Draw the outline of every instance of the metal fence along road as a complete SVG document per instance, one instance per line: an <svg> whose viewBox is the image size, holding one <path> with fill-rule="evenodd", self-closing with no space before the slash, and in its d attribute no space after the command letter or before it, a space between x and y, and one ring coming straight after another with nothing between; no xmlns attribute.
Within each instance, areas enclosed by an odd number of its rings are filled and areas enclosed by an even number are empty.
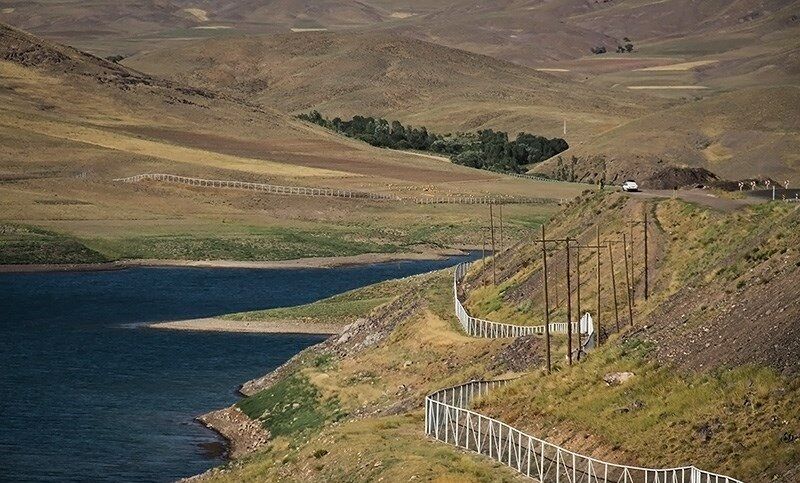
<svg viewBox="0 0 800 483"><path fill-rule="evenodd" d="M453 282L454 305L456 315L465 333L473 337L492 338L519 337L546 333L544 325L534 326L524 326L501 323L477 318L470 316L458 298L458 282L462 280L472 264L468 263L461 263L455 267ZM587 344L593 344L595 332L593 324L584 322L572 322L572 332L576 333L579 331L587 336ZM550 333L567 333L567 322L549 323Z"/></svg>
<svg viewBox="0 0 800 483"><path fill-rule="evenodd" d="M260 183L229 180L217 180L188 177L170 174L154 173L147 173L128 177L112 179L113 181L130 183L144 181L158 181L175 183L198 187L219 188L250 190L280 195L314 196L385 201L405 202L415 204L509 204L543 204L557 202L562 204L563 200L530 197L452 196L412 197L401 197L383 194L339 189L276 185Z"/></svg>
<svg viewBox="0 0 800 483"><path fill-rule="evenodd" d="M670 468L648 468L610 463L571 451L523 432L507 424L469 409L474 399L488 394L491 390L505 385L513 379L475 380L459 385L442 389L427 396L425 400L425 433L434 439L490 457L541 483L743 483L734 478L701 470L693 466L686 466ZM464 309L458 298L458 282L466 275L469 264L461 264L455 268L453 293L457 316L466 333L475 337L515 337L539 333L534 327L515 326L472 318ZM582 332L589 333L589 327L581 327ZM550 327L554 331L562 327Z"/></svg>

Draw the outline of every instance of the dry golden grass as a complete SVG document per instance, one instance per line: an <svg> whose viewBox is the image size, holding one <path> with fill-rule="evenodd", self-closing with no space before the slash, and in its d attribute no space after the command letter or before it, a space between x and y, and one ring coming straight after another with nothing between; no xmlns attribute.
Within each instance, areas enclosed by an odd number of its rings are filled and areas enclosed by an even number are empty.
<svg viewBox="0 0 800 483"><path fill-rule="evenodd" d="M122 152L193 165L200 165L206 168L216 168L234 171L242 171L249 174L285 178L329 178L354 176L353 173L294 165L261 159L248 158L166 143L147 140L102 129L38 118L27 120L22 119L14 113L0 110L0 125L12 127L55 138L87 144Z"/></svg>
<svg viewBox="0 0 800 483"><path fill-rule="evenodd" d="M523 130L549 136L561 135L564 119L569 125L570 141L577 141L598 130L604 130L639 115L659 103L631 94L610 95L606 92L508 62L394 35L349 33L315 33L207 40L200 45L172 46L138 55L124 62L134 68L194 84L226 89L292 113L316 109L330 116L377 115L445 132L489 128L509 130L512 136Z"/></svg>
<svg viewBox="0 0 800 483"><path fill-rule="evenodd" d="M212 472L209 479L213 481L237 481L270 480L278 481L311 480L337 481L346 478L352 481L407 481L412 478L427 481L518 481L520 476L485 458L460 452L425 437L422 428L421 402L425 394L445 385L467 380L475 374L500 370L486 368L494 363L493 356L511 341L507 340L485 340L467 337L456 330L450 313L450 273L440 272L397 282L395 293L415 292L422 295L425 306L401 322L384 342L346 357L314 356L292 377L293 387L273 387L242 402L248 411L261 412L254 404L281 390L303 407L316 407L305 415L313 430L304 430L299 427L272 440L266 450L234 463L224 472ZM314 418L323 417L328 407L336 414L364 415L360 417L346 417L334 425L329 421L318 425ZM300 394L316 393L314 401L299 398Z"/></svg>
<svg viewBox="0 0 800 483"><path fill-rule="evenodd" d="M672 165L705 168L726 179L741 179L749 177L769 177L780 182L788 179L794 185L800 182L800 157L797 153L800 146L800 86L781 86L777 87L749 88L721 94L660 111L609 131L581 146L573 147L563 154L564 160L575 156L583 161L578 168L581 175L603 172L603 158L609 181L627 179L647 180L660 170ZM535 167L536 171L547 172L555 169L556 160L550 160Z"/></svg>
<svg viewBox="0 0 800 483"><path fill-rule="evenodd" d="M403 152L378 149L305 124L283 114L213 93L197 91L135 74L61 46L37 41L12 30L4 30L6 49L28 44L45 59L38 63L0 62L0 75L8 88L1 91L0 126L0 167L0 221L43 227L73 237L108 257L180 257L264 259L404 250L424 243L474 245L481 241L463 234L464 228L484 223L486 212L473 206L433 206L276 196L244 191L201 189L158 183L130 184L112 183L111 179L147 172L164 172L197 177L372 191L406 196L483 195L535 196L558 200L579 194L583 186L520 180ZM510 236L551 214L555 205L513 207L507 210Z"/></svg>

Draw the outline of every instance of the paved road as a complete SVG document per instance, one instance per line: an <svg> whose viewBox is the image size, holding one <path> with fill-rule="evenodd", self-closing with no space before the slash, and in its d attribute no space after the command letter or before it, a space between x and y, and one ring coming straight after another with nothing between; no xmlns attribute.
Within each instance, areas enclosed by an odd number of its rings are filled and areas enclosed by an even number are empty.
<svg viewBox="0 0 800 483"><path fill-rule="evenodd" d="M706 190L695 189L689 190L648 190L632 193L627 193L634 198L668 198L677 197L685 201L706 206L716 210L727 212L733 211L751 205L766 202L766 199L760 199L752 197L748 197L741 199L733 199L720 197Z"/></svg>

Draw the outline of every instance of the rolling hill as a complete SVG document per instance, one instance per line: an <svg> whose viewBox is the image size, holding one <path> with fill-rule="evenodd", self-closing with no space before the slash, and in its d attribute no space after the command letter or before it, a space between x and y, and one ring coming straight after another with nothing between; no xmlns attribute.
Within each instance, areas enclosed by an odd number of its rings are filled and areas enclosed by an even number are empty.
<svg viewBox="0 0 800 483"><path fill-rule="evenodd" d="M775 36L796 26L800 5L797 1L715 0L698 3L690 0L666 0L662 1L618 0L599 2L509 0L482 3L460 0L427 0L420 2L377 0L268 0L227 0L220 2L180 0L152 0L145 2L66 1L36 0L31 2L5 1L0 10L0 20L63 41L77 42L81 47L103 50L118 48L130 53L154 45L153 40L182 39L219 35L287 32L292 29L348 30L358 28L387 31L528 65L540 66L549 62L584 57L595 46L604 45L613 51L628 36L637 47L685 38L694 40L679 46L681 51L727 48L720 40L726 37L743 42Z"/></svg>
<svg viewBox="0 0 800 483"><path fill-rule="evenodd" d="M596 240L616 240L629 229L628 222L649 214L650 297L644 300L641 228L637 228L631 258L635 299L632 324L622 307L617 324L615 307L625 306L623 246L615 244L613 265L604 248L599 270L591 247L580 249L570 270L581 273L581 290L571 278L572 310L580 296L581 310L592 314L604 343L570 365L565 360L566 336L552 334L553 371L545 371L545 336L487 338L467 336L453 314L453 271L443 271L395 282L386 305L350 310L356 321L326 341L303 352L273 372L245 383L241 390L247 397L232 408L209 414L204 419L233 439L235 449L251 445L246 424L258 423L264 443L248 456L206 473L199 480L226 482L275 480L353 481L531 481L512 472L526 472L526 436L520 436L522 456L505 460L503 450L476 456L477 445L460 442L453 432L425 433L422 428L437 417L424 413L425 397L438 389L477 380L512 379L504 386L479 395L469 408L551 443L602 461L652 468L692 465L749 482L796 481L799 474L797 437L800 420L797 349L800 254L797 249L798 207L778 202L724 214L675 199L644 201L609 192L583 195L552 219L546 228L551 237L572 237L585 247ZM545 319L541 244L522 242L498 254L491 264L475 263L459 287L467 310L477 317L509 324L538 325ZM547 276L551 322L567 321L565 249L555 246L550 250ZM287 309L279 314L262 311L231 316L258 324L288 314L319 313L303 320L325 321L327 310L311 305ZM348 302L387 292L387 287L375 286L342 296ZM566 455L560 475L590 474ZM458 429L474 435L473 421L459 414ZM460 392L448 389L448 404L459 405ZM599 463L591 474L603 481L605 466ZM487 418L474 425L492 434ZM602 293L598 299L594 288L598 271ZM543 481L555 481L557 472L551 471ZM530 458L534 469L537 462L557 459ZM505 443L516 452L513 436ZM664 480L661 472L646 481ZM645 481L635 474L627 480Z"/></svg>
<svg viewBox="0 0 800 483"><path fill-rule="evenodd" d="M581 164L579 174L589 180L600 168L596 160L605 159L609 180L632 176L652 181L665 165L707 167L721 176L738 178L764 176L794 179L796 139L792 113L800 71L800 2L738 0L733 2L712 1L699 4L687 0L587 2L513 0L483 4L456 1L396 2L373 0L364 2L277 0L264 5L242 0L192 3L176 0L131 5L61 1L51 9L15 2L0 14L35 30L104 53L137 54L123 62L142 71L288 113L317 109L329 116L378 115L442 131L494 128L514 132L525 130L551 136L562 135L563 121L567 121L567 138ZM725 114L710 133L705 120L727 105L744 113L773 105L765 120L790 126L779 133L771 127L752 126L748 115ZM593 55L588 50L601 44L612 51L628 37L635 48L632 53ZM300 32L252 36L260 32L286 32L290 30L326 29L332 32ZM78 27L68 32L58 27L67 23ZM536 169L545 173L554 168L546 164ZM773 157L760 156L763 149L771 149ZM104 32L87 33L90 26Z"/></svg>
<svg viewBox="0 0 800 483"><path fill-rule="evenodd" d="M794 85L777 87L747 88L721 94L660 111L614 129L584 144L572 148L562 154L562 159L578 158L576 172L579 179L592 180L605 173L607 182L620 182L624 179L633 178L644 182L645 187L673 188L665 181L671 177L662 173L671 166L704 168L726 179L735 180L755 177L761 179L770 178L782 183L788 179L793 186L800 181L800 88ZM552 159L535 167L534 172L552 173L557 169L558 159Z"/></svg>
<svg viewBox="0 0 800 483"><path fill-rule="evenodd" d="M125 60L126 65L188 84L226 90L239 96L294 113L316 109L330 116L378 115L446 132L487 128L503 129L515 133L523 130L551 136L563 136L563 121L567 122L569 142L581 140L639 116L664 102L631 93L616 93L489 57L395 35L350 32L346 33L311 32L243 38L215 39L147 52Z"/></svg>
<svg viewBox="0 0 800 483"><path fill-rule="evenodd" d="M444 245L477 242L463 239L452 230L453 222L482 223L483 214L468 206L424 207L400 203L384 204L270 195L239 191L195 189L170 185L113 183L111 179L143 173L170 173L195 177L424 196L459 194L478 196L489 193L523 196L572 197L581 187L518 180L405 153L382 150L335 135L260 104L248 103L227 94L160 79L32 35L0 24L0 170L0 262L74 260L51 246L86 246L98 254L93 260L128 258L217 258L266 259L392 251L430 241ZM522 220L551 212L552 206L517 207L515 216ZM43 239L49 248L31 249ZM429 220L433 210L441 216Z"/></svg>
<svg viewBox="0 0 800 483"><path fill-rule="evenodd" d="M377 115L431 128L441 132L495 128L515 133L522 130L561 137L562 122L566 120L571 148L561 159L577 158L577 178L586 181L598 179L604 171L608 183L634 177L651 187L671 187L692 181L692 176L676 179L669 167L705 168L726 179L766 177L799 182L796 150L800 141L796 113L800 99L796 85L779 83L794 78L794 63L778 63L771 69L755 68L780 59L753 53L722 59L677 63L679 59L646 63L625 72L614 68L582 82L483 56L399 36L370 33L313 32L234 39L216 39L146 52L125 61L128 65L185 83L216 89L295 113L316 109L330 116ZM660 86L704 82L715 86L702 94L665 100L645 94L653 91L603 85L624 77L620 82ZM554 174L557 159L534 168L535 173ZM759 78L770 78L774 87L745 87ZM756 71L743 75L752 66Z"/></svg>

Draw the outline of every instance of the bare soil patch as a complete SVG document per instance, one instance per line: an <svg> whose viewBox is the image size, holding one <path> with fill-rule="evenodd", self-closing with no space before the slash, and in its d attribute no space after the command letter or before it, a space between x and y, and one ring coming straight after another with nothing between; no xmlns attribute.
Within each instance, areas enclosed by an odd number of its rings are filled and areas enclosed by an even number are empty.
<svg viewBox="0 0 800 483"><path fill-rule="evenodd" d="M694 85L644 85L640 86L627 86L628 89L635 90L692 90L696 89L701 90L709 88L706 86Z"/></svg>
<svg viewBox="0 0 800 483"><path fill-rule="evenodd" d="M695 68L716 63L719 62L716 60L700 60L702 61L685 62L673 64L656 66L649 67L637 69L635 70L639 71L684 71L691 70Z"/></svg>

